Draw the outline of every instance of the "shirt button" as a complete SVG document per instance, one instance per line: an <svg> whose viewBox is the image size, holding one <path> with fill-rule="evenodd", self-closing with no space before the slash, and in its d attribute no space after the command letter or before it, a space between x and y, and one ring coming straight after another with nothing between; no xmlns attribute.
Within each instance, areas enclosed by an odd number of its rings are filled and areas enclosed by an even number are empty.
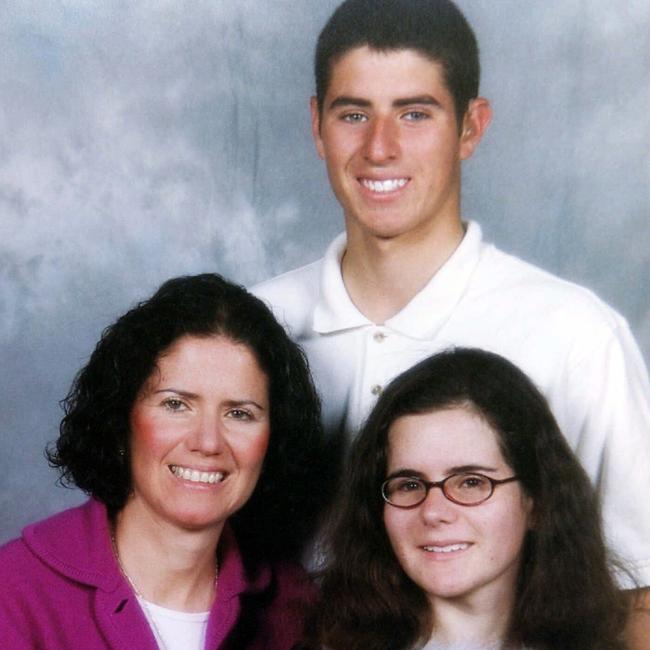
<svg viewBox="0 0 650 650"><path fill-rule="evenodd" d="M371 393L375 396L377 396L381 394L382 390L383 390L381 385L377 384L373 385L371 389Z"/></svg>
<svg viewBox="0 0 650 650"><path fill-rule="evenodd" d="M380 331L378 331L374 333L373 337L375 341L379 343L384 341L386 339L387 335Z"/></svg>

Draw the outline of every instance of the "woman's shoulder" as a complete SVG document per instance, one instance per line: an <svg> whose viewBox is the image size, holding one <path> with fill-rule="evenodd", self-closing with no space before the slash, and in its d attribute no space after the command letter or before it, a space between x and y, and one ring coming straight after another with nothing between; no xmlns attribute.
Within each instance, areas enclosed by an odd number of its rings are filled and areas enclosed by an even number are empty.
<svg viewBox="0 0 650 650"><path fill-rule="evenodd" d="M269 557L263 550L246 544L242 545L239 539L240 535L229 525L225 525L219 545L219 584L230 596L245 592L251 594L264 594L264 600L270 604L295 598L312 599L317 594L313 581L302 565L295 561L283 558Z"/></svg>
<svg viewBox="0 0 650 650"><path fill-rule="evenodd" d="M314 581L302 566L298 562L282 561L273 564L272 569L275 578L276 590L278 596L284 600L289 600L297 598L303 602L306 601L312 602L316 599L317 591Z"/></svg>
<svg viewBox="0 0 650 650"><path fill-rule="evenodd" d="M271 568L272 578L269 585L267 607L263 615L266 625L266 647L281 648L293 648L302 638L305 619L311 606L315 603L317 591L313 581L302 566L296 563L285 561L272 563Z"/></svg>
<svg viewBox="0 0 650 650"><path fill-rule="evenodd" d="M22 532L22 537L29 546L43 544L54 544L61 539L67 543L68 538L80 538L85 542L96 535L98 530L108 528L108 521L105 506L94 499L89 499L82 504L56 513L50 516L27 525Z"/></svg>
<svg viewBox="0 0 650 650"><path fill-rule="evenodd" d="M20 538L11 541L0 549L0 575L9 580L14 576L19 585L25 585L27 575L33 581L51 581L54 575L88 585L105 585L106 581L113 582L112 567L108 566L111 557L108 520L104 506L92 499L80 506L69 509L29 525L24 529Z"/></svg>
<svg viewBox="0 0 650 650"><path fill-rule="evenodd" d="M239 585L240 596L246 597L241 601L243 606L233 638L243 634L241 641L236 647L245 647L255 650L268 647L280 650L290 650L301 640L305 618L309 609L316 599L316 589L312 580L303 567L295 562L284 560L264 560L247 557L244 562L244 583ZM225 580L230 583L226 588L233 587L232 580Z"/></svg>
<svg viewBox="0 0 650 650"><path fill-rule="evenodd" d="M38 626L43 611L47 609L55 612L60 604L55 596L61 594L60 577L30 549L23 537L8 542L0 548L0 583L3 587L0 591L0 646L10 647L7 643L17 644L12 647L28 647L28 641Z"/></svg>
<svg viewBox="0 0 650 650"><path fill-rule="evenodd" d="M40 587L38 579L33 580L35 573L38 569L38 562L25 544L21 537L10 541L0 547L0 583L2 587L0 591L0 646L5 647L29 647L33 640L30 636L34 621L30 618L28 605L33 601L32 591Z"/></svg>
<svg viewBox="0 0 650 650"><path fill-rule="evenodd" d="M6 593L4 587L24 575L25 569L31 566L35 558L26 545L22 537L9 541L0 547L0 582L3 586L2 594Z"/></svg>
<svg viewBox="0 0 650 650"><path fill-rule="evenodd" d="M50 553L50 542L57 538L55 533L58 529L58 537L65 536L69 529L68 525L69 511L65 511L30 524L23 529L21 536L6 543L0 547L0 579L4 587L19 585L23 585L36 578L39 573L47 573L47 557ZM7 593L5 588L2 593Z"/></svg>

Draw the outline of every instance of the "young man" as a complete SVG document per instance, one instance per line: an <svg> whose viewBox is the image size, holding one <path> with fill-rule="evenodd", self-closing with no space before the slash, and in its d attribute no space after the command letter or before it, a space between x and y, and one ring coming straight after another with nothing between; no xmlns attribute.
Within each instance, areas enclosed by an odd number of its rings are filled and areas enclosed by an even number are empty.
<svg viewBox="0 0 650 650"><path fill-rule="evenodd" d="M478 96L479 74L478 50L474 34L459 10L449 0L347 0L337 9L320 35L316 53L316 95L311 102L313 133L318 153L325 160L331 185L343 209L346 232L333 241L322 260L258 285L253 291L268 302L306 352L322 397L324 422L331 434L353 434L374 404L376 397L392 378L426 356L453 345L484 348L503 355L521 367L545 393L561 427L601 495L606 529L612 549L629 562L642 585L650 584L650 514L645 498L650 488L650 382L639 351L623 318L585 289L559 279L483 242L478 224L460 219L461 162L472 155L492 117L489 102Z"/></svg>

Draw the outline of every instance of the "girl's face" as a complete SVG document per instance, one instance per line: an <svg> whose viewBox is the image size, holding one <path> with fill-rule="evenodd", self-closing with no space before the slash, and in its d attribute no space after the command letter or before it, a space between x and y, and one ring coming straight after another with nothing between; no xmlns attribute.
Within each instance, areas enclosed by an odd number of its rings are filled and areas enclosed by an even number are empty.
<svg viewBox="0 0 650 650"><path fill-rule="evenodd" d="M502 602L512 602L521 559L522 545L531 520L532 501L523 491L518 480L496 486L491 497L479 505L463 506L448 500L440 488L433 487L420 505L406 509L384 504L384 522L387 534L397 559L406 574L427 594L434 609L437 602L452 600L476 604L485 599L498 599ZM453 473L476 472L494 479L513 477L514 472L504 459L499 447L497 435L481 417L466 408L451 408L425 414L409 415L397 419L389 429L389 440L387 477L398 475L419 477L427 481L440 481Z"/></svg>

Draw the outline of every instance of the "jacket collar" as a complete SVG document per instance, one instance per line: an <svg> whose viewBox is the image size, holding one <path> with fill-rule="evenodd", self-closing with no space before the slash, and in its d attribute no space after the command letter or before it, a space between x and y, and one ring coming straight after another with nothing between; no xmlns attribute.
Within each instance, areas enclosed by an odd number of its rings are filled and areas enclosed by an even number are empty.
<svg viewBox="0 0 650 650"><path fill-rule="evenodd" d="M71 580L112 593L124 580L112 548L110 524L105 506L94 498L82 505L57 514L47 519L28 526L23 532L24 541L33 553L53 569ZM260 592L270 585L271 573L269 566L263 563L247 570L234 534L227 524L223 530L218 549L220 561L219 579L220 591L223 597L232 598L244 592Z"/></svg>
<svg viewBox="0 0 650 650"><path fill-rule="evenodd" d="M93 601L96 622L109 642L109 647L137 647L143 650L158 650L149 625L130 586L122 574L113 552L109 519L104 504L90 498L84 505L63 512L28 527L23 531L23 539L32 552L53 570L73 581L97 589ZM268 588L272 580L272 573L268 564L262 563L248 570L245 565L234 534L227 524L223 530L218 549L220 564L218 589L209 620L206 647L216 647L225 639L237 620L241 607L239 596L244 593L258 593Z"/></svg>
<svg viewBox="0 0 650 650"><path fill-rule="evenodd" d="M28 527L23 532L23 539L31 551L53 570L71 581L95 588L89 595L95 622L105 638L109 648L137 647L143 650L157 650L157 645L145 616L130 586L122 574L112 549L110 526L105 506L92 498L82 506L65 511Z"/></svg>
<svg viewBox="0 0 650 650"><path fill-rule="evenodd" d="M245 565L233 531L229 526L225 526L222 533L218 548L219 562L219 579L218 600L235 598L244 593L258 593L264 590L270 585L272 577L270 568L268 564L262 563L249 567Z"/></svg>
<svg viewBox="0 0 650 650"><path fill-rule="evenodd" d="M114 591L123 579L112 549L110 526L105 506L92 498L81 506L64 511L44 520L28 526L23 532L23 539L32 552L53 569L71 580L109 592Z"/></svg>

